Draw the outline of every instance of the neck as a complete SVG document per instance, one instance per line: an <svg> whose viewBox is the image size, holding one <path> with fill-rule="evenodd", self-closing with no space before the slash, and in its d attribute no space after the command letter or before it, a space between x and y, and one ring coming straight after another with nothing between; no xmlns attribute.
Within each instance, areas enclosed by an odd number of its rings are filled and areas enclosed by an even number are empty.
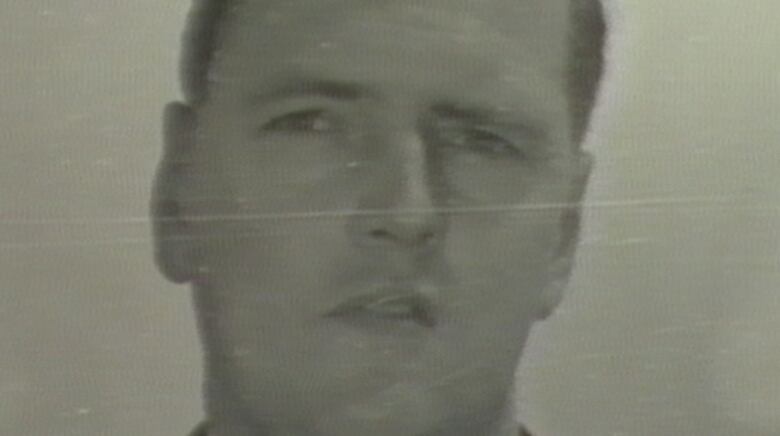
<svg viewBox="0 0 780 436"><path fill-rule="evenodd" d="M220 422L213 422L206 436L304 436L304 433L294 433L279 429L266 432L256 430L238 423ZM514 419L510 419L495 426L499 429L485 433L477 433L481 436L517 436L520 426ZM425 433L424 436L475 436L475 433L451 433L438 432L434 433ZM308 432L305 436L311 436ZM389 436L398 436L396 435L386 435ZM348 435L338 435L342 436Z"/></svg>
<svg viewBox="0 0 780 436"><path fill-rule="evenodd" d="M210 424L207 436L341 436L354 436L341 431L337 434L321 433L281 426L269 426L260 428L256 425L244 423L237 417L228 411L224 413L218 413L214 410L209 420ZM516 420L514 395L511 394L502 411L496 414L496 419L476 427L464 429L461 421L450 427L441 427L434 430L421 430L417 435L423 436L517 436L519 425ZM371 432L377 436L397 436L397 432L387 433ZM355 436L365 436L363 429L357 429ZM465 422L482 421L479 419L469 420Z"/></svg>

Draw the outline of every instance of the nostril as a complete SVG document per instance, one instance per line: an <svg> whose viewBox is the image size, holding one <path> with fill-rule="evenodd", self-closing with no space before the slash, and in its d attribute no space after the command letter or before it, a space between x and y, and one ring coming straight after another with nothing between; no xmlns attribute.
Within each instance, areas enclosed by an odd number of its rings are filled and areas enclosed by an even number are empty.
<svg viewBox="0 0 780 436"><path fill-rule="evenodd" d="M435 235L433 231L425 231L427 232L423 232L420 236L420 240L422 243L426 243L432 240L432 238L433 240Z"/></svg>
<svg viewBox="0 0 780 436"><path fill-rule="evenodd" d="M431 230L421 231L423 232L407 231L401 231L395 232L382 228L370 230L369 234L373 239L394 241L416 245L424 245L429 243L434 240L436 236L436 232Z"/></svg>
<svg viewBox="0 0 780 436"><path fill-rule="evenodd" d="M381 239L385 239L390 237L391 236L389 232L387 230L383 229L375 229L370 232L370 235L375 238Z"/></svg>

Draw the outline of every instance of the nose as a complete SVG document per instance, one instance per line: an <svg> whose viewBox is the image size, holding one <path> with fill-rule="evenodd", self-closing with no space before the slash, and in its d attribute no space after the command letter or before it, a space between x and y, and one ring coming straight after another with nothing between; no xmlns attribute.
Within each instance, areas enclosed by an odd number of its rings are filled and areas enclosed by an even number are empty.
<svg viewBox="0 0 780 436"><path fill-rule="evenodd" d="M437 183L431 157L422 140L417 134L410 133L402 135L394 135L394 139L386 143L387 147L378 160L377 170L371 175L359 201L360 212L355 216L359 223L353 227L359 240L366 245L412 249L431 248L443 239L446 227L446 220L437 206L440 190L436 189Z"/></svg>

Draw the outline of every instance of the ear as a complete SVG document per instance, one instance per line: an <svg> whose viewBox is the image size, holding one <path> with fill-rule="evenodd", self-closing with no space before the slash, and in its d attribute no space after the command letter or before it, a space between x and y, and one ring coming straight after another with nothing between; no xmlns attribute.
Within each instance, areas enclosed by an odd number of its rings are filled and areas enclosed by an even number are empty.
<svg viewBox="0 0 780 436"><path fill-rule="evenodd" d="M552 313L562 300L575 264L575 255L579 240L581 221L581 205L593 165L592 155L583 149L579 154L574 176L571 181L570 194L561 218L561 240L549 269L547 285L541 296L539 319L545 319Z"/></svg>
<svg viewBox="0 0 780 436"><path fill-rule="evenodd" d="M164 276L174 283L183 283L191 281L197 270L197 265L191 228L183 214L181 193L184 182L184 176L191 164L194 144L196 123L194 113L191 107L174 101L166 106L163 117L163 134L164 144L163 155L156 172L150 207L153 227L155 262Z"/></svg>

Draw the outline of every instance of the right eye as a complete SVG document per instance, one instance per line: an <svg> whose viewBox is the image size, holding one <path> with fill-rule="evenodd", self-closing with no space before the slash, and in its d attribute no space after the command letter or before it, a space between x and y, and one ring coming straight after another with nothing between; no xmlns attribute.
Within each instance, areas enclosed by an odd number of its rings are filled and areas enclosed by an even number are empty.
<svg viewBox="0 0 780 436"><path fill-rule="evenodd" d="M284 114L273 118L267 122L262 127L262 131L273 132L286 132L290 133L303 132L327 132L333 130L333 123L329 120L325 111L321 109L305 109Z"/></svg>

